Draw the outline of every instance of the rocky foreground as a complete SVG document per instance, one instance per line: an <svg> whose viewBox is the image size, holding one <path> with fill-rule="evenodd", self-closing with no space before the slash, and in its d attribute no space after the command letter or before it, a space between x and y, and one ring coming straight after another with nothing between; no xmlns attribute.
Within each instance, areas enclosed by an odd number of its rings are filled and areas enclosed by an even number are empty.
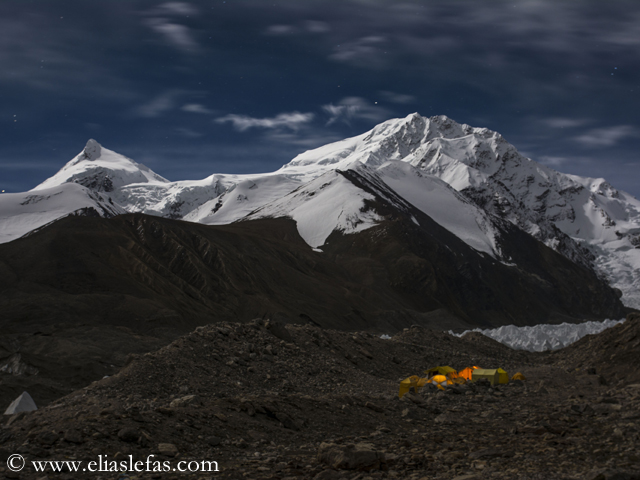
<svg viewBox="0 0 640 480"><path fill-rule="evenodd" d="M263 479L460 479L489 478L530 479L640 479L640 387L634 363L640 356L640 316L632 313L626 322L554 354L538 354L512 350L478 333L459 338L413 326L387 340L369 334L324 330L311 325L287 326L257 320L247 324L224 323L201 327L156 352L136 357L121 371L34 412L4 417L0 432L0 474L12 479L61 478L119 478L120 472L35 472L33 460L84 461L81 469L96 461L92 468L116 469L103 461L125 462L129 479L236 478ZM503 367L511 374L521 371L528 379L501 386L470 384L444 390L428 389L398 399L398 381L438 364L461 369L472 364L486 368ZM219 472L135 471L135 461L145 462L151 454L150 470L174 469L183 460L200 469L202 460L217 462ZM12 454L21 454L28 462L20 473L9 471L4 460Z"/></svg>

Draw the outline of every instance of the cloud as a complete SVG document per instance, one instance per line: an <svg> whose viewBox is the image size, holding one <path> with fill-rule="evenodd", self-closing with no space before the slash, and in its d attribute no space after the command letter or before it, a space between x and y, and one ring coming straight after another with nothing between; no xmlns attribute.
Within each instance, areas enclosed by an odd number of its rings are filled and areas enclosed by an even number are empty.
<svg viewBox="0 0 640 480"><path fill-rule="evenodd" d="M150 13L158 15L168 14L181 15L193 15L199 12L193 5L185 2L167 2L160 5L154 9Z"/></svg>
<svg viewBox="0 0 640 480"><path fill-rule="evenodd" d="M268 129L287 128L294 131L298 129L302 126L312 121L314 117L314 113L302 113L295 111L296 112L283 113L271 118L256 118L244 115L230 114L216 119L216 123L223 123L230 122L239 131L245 131L251 128L263 128Z"/></svg>
<svg viewBox="0 0 640 480"><path fill-rule="evenodd" d="M306 129L302 134L297 132L296 133L281 131L272 131L267 134L265 138L270 141L295 146L307 148L307 149L319 147L342 139L344 137L327 131L325 129Z"/></svg>
<svg viewBox="0 0 640 480"><path fill-rule="evenodd" d="M171 22L163 18L152 18L147 21L148 26L153 30L162 35L169 44L182 51L189 53L194 53L199 50L199 46L193 37L189 28L183 25Z"/></svg>
<svg viewBox="0 0 640 480"><path fill-rule="evenodd" d="M336 46L329 58L335 61L343 62L365 67L381 67L385 62L384 56L386 52L384 48L388 40L383 36L375 35L360 38L354 41L349 42Z"/></svg>
<svg viewBox="0 0 640 480"><path fill-rule="evenodd" d="M582 126L592 122L590 121L592 120L584 118L580 119L576 119L557 117L542 119L542 123L549 127L554 128L574 128Z"/></svg>
<svg viewBox="0 0 640 480"><path fill-rule="evenodd" d="M268 35L279 36L285 36L294 34L299 33L299 29L297 27L290 25L272 25L267 28L265 33Z"/></svg>
<svg viewBox="0 0 640 480"><path fill-rule="evenodd" d="M314 21L310 20L310 21L305 22L305 28L307 32L312 33L326 33L332 30L328 23L320 21Z"/></svg>
<svg viewBox="0 0 640 480"><path fill-rule="evenodd" d="M150 118L158 117L164 113L174 108L176 104L176 100L180 92L176 91L169 91L157 96L148 102L137 107L133 111L134 115L141 117Z"/></svg>
<svg viewBox="0 0 640 480"><path fill-rule="evenodd" d="M620 125L617 126L593 129L589 131L585 134L580 136L574 137L574 140L586 147L606 147L615 145L625 138L633 136L637 136L637 129L629 125Z"/></svg>
<svg viewBox="0 0 640 480"><path fill-rule="evenodd" d="M177 132L181 135L188 138L197 138L202 137L205 135L203 134L188 128L180 127L176 129L176 133Z"/></svg>
<svg viewBox="0 0 640 480"><path fill-rule="evenodd" d="M185 2L166 2L146 12L147 19L145 22L152 30L160 34L173 47L184 52L191 53L197 53L201 48L193 36L189 27L170 19L170 17L188 17L192 15L196 15L199 11L192 5Z"/></svg>
<svg viewBox="0 0 640 480"><path fill-rule="evenodd" d="M412 95L402 94L390 91L379 91L380 95L386 100L393 103L402 104L406 104L415 102L418 99Z"/></svg>
<svg viewBox="0 0 640 480"><path fill-rule="evenodd" d="M204 114L211 114L215 113L215 112L200 104L192 103L188 104L186 104L181 107L181 110L187 112L191 113Z"/></svg>
<svg viewBox="0 0 640 480"><path fill-rule="evenodd" d="M331 32L330 26L326 22L309 20L303 23L302 26L297 26L286 24L277 24L271 25L266 29L265 34L275 36L284 36L295 35L303 33L310 33L315 34Z"/></svg>
<svg viewBox="0 0 640 480"><path fill-rule="evenodd" d="M337 105L331 104L323 105L322 109L329 115L329 119L326 124L327 126L337 122L341 122L350 125L352 120L359 119L377 122L387 119L391 116L392 112L384 107L380 107L360 97L344 97Z"/></svg>
<svg viewBox="0 0 640 480"><path fill-rule="evenodd" d="M545 165L547 165L553 167L558 167L567 162L569 159L565 157L557 156L550 156L544 155L540 157L539 158L540 162Z"/></svg>

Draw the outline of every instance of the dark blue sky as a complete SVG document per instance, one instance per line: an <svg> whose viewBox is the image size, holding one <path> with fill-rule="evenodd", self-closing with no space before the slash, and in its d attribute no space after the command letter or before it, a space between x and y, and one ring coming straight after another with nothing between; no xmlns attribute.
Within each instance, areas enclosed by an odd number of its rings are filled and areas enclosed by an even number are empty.
<svg viewBox="0 0 640 480"><path fill-rule="evenodd" d="M213 173L273 171L304 150L362 132L387 119L416 112L426 116L445 114L456 121L499 131L525 155L567 173L606 177L613 185L640 197L640 1L543 0L493 1L461 0L425 1L323 0L274 1L228 0L179 2L70 0L47 1L7 0L0 3L0 190L24 192L51 175L81 150L89 137L144 164L171 180L202 178Z"/></svg>

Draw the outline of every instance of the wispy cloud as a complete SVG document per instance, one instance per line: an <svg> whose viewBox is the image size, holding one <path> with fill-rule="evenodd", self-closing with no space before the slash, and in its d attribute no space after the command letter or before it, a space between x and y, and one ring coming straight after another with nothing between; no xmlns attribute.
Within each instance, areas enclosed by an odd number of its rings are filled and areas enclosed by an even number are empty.
<svg viewBox="0 0 640 480"><path fill-rule="evenodd" d="M283 25L277 24L279 25L272 25L266 28L265 34L269 35L278 36L284 36L296 34L300 31L297 27L290 25Z"/></svg>
<svg viewBox="0 0 640 480"><path fill-rule="evenodd" d="M178 127L180 128L176 128L176 132L185 137L190 138L197 138L202 137L205 135L201 133L191 129L183 127Z"/></svg>
<svg viewBox="0 0 640 480"><path fill-rule="evenodd" d="M550 156L544 155L540 157L539 156L539 160L542 164L553 167L559 167L569 161L569 159L565 157L559 156Z"/></svg>
<svg viewBox="0 0 640 480"><path fill-rule="evenodd" d="M186 2L166 2L159 5L153 9L149 13L157 15L185 15L185 16L198 14L197 8L191 4Z"/></svg>
<svg viewBox="0 0 640 480"><path fill-rule="evenodd" d="M545 125L552 128L575 128L583 126L588 124L592 122L592 119L582 118L578 119L557 117L542 119L541 122Z"/></svg>
<svg viewBox="0 0 640 480"><path fill-rule="evenodd" d="M310 20L306 22L305 21L304 26L305 30L310 33L326 33L332 30L329 24L321 21Z"/></svg>
<svg viewBox="0 0 640 480"><path fill-rule="evenodd" d="M314 117L314 113L301 113L296 111L294 112L282 113L270 118L257 118L244 115L230 114L216 119L216 123L231 123L239 131L245 131L252 128L260 128L269 129L286 128L292 130L296 130L312 121Z"/></svg>
<svg viewBox="0 0 640 480"><path fill-rule="evenodd" d="M329 115L329 119L326 124L327 126L335 123L340 122L350 125L351 121L355 119L360 119L377 122L389 118L392 112L384 107L381 107L361 97L347 97L340 100L337 105L331 104L323 105L322 109Z"/></svg>
<svg viewBox="0 0 640 480"><path fill-rule="evenodd" d="M161 34L170 45L182 51L189 53L196 53L199 49L199 45L192 36L190 29L187 26L171 22L163 18L154 18L147 21L148 26L153 30Z"/></svg>
<svg viewBox="0 0 640 480"><path fill-rule="evenodd" d="M386 63L384 57L386 53L384 48L388 40L384 36L376 35L372 35L357 39L357 40L338 45L334 49L333 53L328 57L333 60L366 67L379 67Z"/></svg>
<svg viewBox="0 0 640 480"><path fill-rule="evenodd" d="M416 101L417 99L415 96L411 95L398 93L390 91L379 91L380 95L386 100L392 103L403 104L408 104Z"/></svg>
<svg viewBox="0 0 640 480"><path fill-rule="evenodd" d="M200 104L194 103L190 103L182 106L180 110L191 113L204 114L210 114L208 115L215 113L214 111Z"/></svg>
<svg viewBox="0 0 640 480"><path fill-rule="evenodd" d="M175 17L179 17L183 18L198 14L198 10L191 4L184 2L166 2L146 12L147 17L145 21L146 25L156 32L160 34L168 44L181 51L192 54L200 51L200 46L194 37L189 27L176 21Z"/></svg>
<svg viewBox="0 0 640 480"><path fill-rule="evenodd" d="M622 140L626 138L639 135L637 129L629 125L621 125L617 126L593 129L582 135L573 138L575 141L587 147L605 147L617 145Z"/></svg>
<svg viewBox="0 0 640 480"><path fill-rule="evenodd" d="M285 36L308 33L313 34L318 34L330 32L331 28L329 24L323 21L309 20L298 25L284 24L276 24L268 26L264 33L267 35L278 36Z"/></svg>
<svg viewBox="0 0 640 480"><path fill-rule="evenodd" d="M153 118L158 117L176 107L177 99L181 92L177 91L167 91L157 96L145 103L134 108L133 113L136 116L147 118Z"/></svg>

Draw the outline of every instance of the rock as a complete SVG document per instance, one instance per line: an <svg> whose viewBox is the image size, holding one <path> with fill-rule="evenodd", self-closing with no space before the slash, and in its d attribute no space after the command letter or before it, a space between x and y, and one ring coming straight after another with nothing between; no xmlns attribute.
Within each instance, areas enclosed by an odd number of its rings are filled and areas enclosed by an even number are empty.
<svg viewBox="0 0 640 480"><path fill-rule="evenodd" d="M385 453L375 450L373 444L363 443L344 445L338 445L331 443L322 443L319 448L317 460L336 469L359 470L368 470L378 468L385 463Z"/></svg>
<svg viewBox="0 0 640 480"><path fill-rule="evenodd" d="M133 428L123 428L117 434L119 439L123 441L132 443L137 442L140 437L140 433L137 429Z"/></svg>
<svg viewBox="0 0 640 480"><path fill-rule="evenodd" d="M16 414L21 412L25 412L34 411L38 409L34 401L28 392L24 391L21 395L16 398L8 407L5 411L3 415L11 415Z"/></svg>
<svg viewBox="0 0 640 480"><path fill-rule="evenodd" d="M73 429L70 429L65 431L64 436L63 435L64 440L70 443L79 444L83 443L83 439L81 435L77 430Z"/></svg>
<svg viewBox="0 0 640 480"><path fill-rule="evenodd" d="M171 408L175 408L184 407L195 403L199 400L197 396L195 395L188 395L183 397L175 399L170 403L169 407Z"/></svg>
<svg viewBox="0 0 640 480"><path fill-rule="evenodd" d="M442 424L461 424L467 421L458 413L446 412L437 416L434 420L435 423Z"/></svg>
<svg viewBox="0 0 640 480"><path fill-rule="evenodd" d="M504 452L502 449L494 448L486 448L470 453L468 458L475 459L487 457L501 457Z"/></svg>
<svg viewBox="0 0 640 480"><path fill-rule="evenodd" d="M59 435L56 433L52 431L44 431L46 432L41 432L36 438L37 443L41 444L42 445L53 445L59 439Z"/></svg>
<svg viewBox="0 0 640 480"><path fill-rule="evenodd" d="M178 451L177 447L173 444L167 443L159 443L157 449L158 453L166 456L173 457L177 455Z"/></svg>
<svg viewBox="0 0 640 480"><path fill-rule="evenodd" d="M280 339L288 343L295 343L291 335L286 328L286 326L277 321L271 320L267 320L265 323L265 327L271 334Z"/></svg>
<svg viewBox="0 0 640 480"><path fill-rule="evenodd" d="M312 480L339 480L343 479L348 478L344 473L333 469L326 469L314 476Z"/></svg>
<svg viewBox="0 0 640 480"><path fill-rule="evenodd" d="M219 445L222 441L223 440L219 437L215 436L211 436L206 439L207 444L211 446L215 446Z"/></svg>
<svg viewBox="0 0 640 480"><path fill-rule="evenodd" d="M370 402L366 402L365 405L365 407L376 412L380 413L384 412L384 409Z"/></svg>
<svg viewBox="0 0 640 480"><path fill-rule="evenodd" d="M619 470L613 470L605 468L606 469L598 469L590 472L583 478L586 480L640 480L640 471L635 471L635 472Z"/></svg>
<svg viewBox="0 0 640 480"><path fill-rule="evenodd" d="M291 430L298 431L300 430L300 425L295 421L287 414L283 412L277 412L275 415L277 419L281 422L284 427Z"/></svg>

